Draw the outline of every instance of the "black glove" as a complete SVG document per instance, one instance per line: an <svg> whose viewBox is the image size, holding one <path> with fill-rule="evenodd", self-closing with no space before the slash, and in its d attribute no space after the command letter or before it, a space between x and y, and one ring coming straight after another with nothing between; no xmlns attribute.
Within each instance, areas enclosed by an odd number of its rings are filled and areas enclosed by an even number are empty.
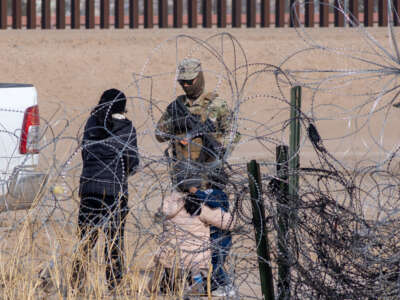
<svg viewBox="0 0 400 300"><path fill-rule="evenodd" d="M157 223L163 223L165 220L166 219L165 216L160 209L154 214L154 222Z"/></svg>
<svg viewBox="0 0 400 300"><path fill-rule="evenodd" d="M197 216L201 214L201 205L203 201L193 194L188 194L185 198L185 202L184 207L187 212L192 216Z"/></svg>

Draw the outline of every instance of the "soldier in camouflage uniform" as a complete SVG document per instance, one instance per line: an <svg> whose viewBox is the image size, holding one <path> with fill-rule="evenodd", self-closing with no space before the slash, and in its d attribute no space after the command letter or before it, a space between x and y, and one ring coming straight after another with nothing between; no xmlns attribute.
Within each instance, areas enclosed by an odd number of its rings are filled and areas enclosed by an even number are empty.
<svg viewBox="0 0 400 300"><path fill-rule="evenodd" d="M172 181L181 190L187 190L187 187L179 187L179 182L184 181L188 184L204 185L205 181L212 182L225 181L222 165L222 160L230 140L230 134L232 126L233 114L226 102L213 92L204 92L205 83L200 61L192 58L183 60L178 67L178 81L186 94L177 97L174 101L170 103L158 122L156 129L156 139L160 142L170 141L172 153ZM240 137L238 132L232 142L237 143Z"/></svg>

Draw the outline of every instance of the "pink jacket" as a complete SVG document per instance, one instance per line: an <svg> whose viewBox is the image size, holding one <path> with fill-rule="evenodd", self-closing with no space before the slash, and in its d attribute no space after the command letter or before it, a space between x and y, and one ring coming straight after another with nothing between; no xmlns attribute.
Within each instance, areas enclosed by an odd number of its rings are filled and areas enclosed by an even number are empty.
<svg viewBox="0 0 400 300"><path fill-rule="evenodd" d="M202 213L198 216L191 216L186 211L184 207L184 194L173 192L171 196L167 197L164 201L162 212L166 216L167 220L165 224L162 240L158 254L158 259L161 264L166 267L171 268L175 266L184 269L189 269L193 266L200 268L208 268L210 263L211 256L210 247L210 225L218 227L222 229L228 230L231 226L233 219L232 215L224 212L220 209L212 209L204 205L202 207Z"/></svg>

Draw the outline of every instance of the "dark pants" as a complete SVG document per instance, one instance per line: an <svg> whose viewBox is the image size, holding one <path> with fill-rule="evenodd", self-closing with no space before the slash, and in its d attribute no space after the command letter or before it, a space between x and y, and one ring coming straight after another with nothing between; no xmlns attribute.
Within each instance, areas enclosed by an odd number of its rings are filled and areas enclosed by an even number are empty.
<svg viewBox="0 0 400 300"><path fill-rule="evenodd" d="M79 211L78 220L78 226L80 242L73 265L73 271L71 283L74 288L82 287L86 276L87 266L90 259L90 254L98 239L98 229L103 229L106 237L105 244L106 276L109 289L113 289L121 282L123 274L124 230L127 213L128 215L127 197L116 198L112 196L93 195L82 195Z"/></svg>

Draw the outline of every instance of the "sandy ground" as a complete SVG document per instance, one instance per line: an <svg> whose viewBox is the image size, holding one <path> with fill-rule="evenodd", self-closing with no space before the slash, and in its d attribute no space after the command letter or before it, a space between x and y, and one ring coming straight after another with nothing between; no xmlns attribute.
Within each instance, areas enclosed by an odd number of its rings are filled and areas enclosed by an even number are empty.
<svg viewBox="0 0 400 300"><path fill-rule="evenodd" d="M134 122L141 136L138 143L145 152L160 153L161 147L152 139L153 124L160 114L157 106L162 109L180 90L174 87L175 62L190 54L202 59L207 75L207 89L216 89L217 75L227 76L227 72L210 51L192 41L191 38L204 40L212 35L227 32L235 38L242 47L248 63L266 63L279 66L290 55L315 43L319 45L350 49L343 52L312 51L297 55L283 65L283 69L299 70L316 68L349 70L366 67L360 63L352 61L342 53L353 54L353 50L373 52L376 48L355 29L321 28L307 29L299 33L292 29L258 29L215 29L177 30L173 29L159 30L112 30L16 31L8 30L1 33L0 48L3 54L0 58L1 70L0 81L31 83L37 87L42 118L53 121L64 117L69 120L68 131L73 137L86 118L89 110L97 101L103 90L112 87L121 89L130 97L140 96L145 98L133 100L128 104L129 116ZM332 82L333 92L326 94L317 93L317 99L311 99L310 90L304 90L302 107L306 114L314 117L321 134L331 148L331 152L344 153L355 152L359 155L371 150L376 143L384 144L386 150L391 149L396 142L396 132L386 128L398 125L391 110L389 116L375 115L373 119L357 118L353 116L370 111L372 104L360 109L359 105L366 102L369 98L348 96L350 92L359 93L367 88L379 91L380 85L366 80L352 83L349 88L341 88L342 96L333 95L343 83ZM244 85L245 72L237 72L235 79L239 82L237 90L230 91L228 83L224 82L216 90L234 106L238 99L243 100L239 108L239 130L247 135L234 153L240 158L255 157L266 159L274 156L274 143L249 142L252 137L268 136L286 144L289 136L280 130L289 116L288 105L271 98L275 96L280 97L275 78L271 72L255 77ZM229 37L211 39L209 44L220 54L229 70L246 63L239 47L232 47ZM388 39L388 31L384 28L373 28L368 31L382 46L391 51ZM150 80L141 80L136 87L134 83L134 73L153 76L150 90ZM337 139L360 129L365 121L373 126L351 136L351 140ZM60 116L52 117L60 105L64 110ZM290 91L286 84L280 85L287 97ZM245 97L268 96L249 100ZM149 106L150 92L153 106ZM190 35L177 39L177 35ZM250 66L249 71L256 70ZM363 136L368 138L361 142Z"/></svg>
<svg viewBox="0 0 400 300"><path fill-rule="evenodd" d="M32 83L37 87L43 128L48 127L45 136L46 146L42 152L41 164L45 170L51 170L58 174L67 169L67 189L76 191L76 183L80 174L80 154L78 144L82 128L91 108L95 105L104 90L112 87L120 89L128 96L128 117L133 120L138 132L138 142L143 164L160 158L165 147L154 140L154 124L167 104L178 94L182 92L175 82L176 62L187 56L201 58L206 76L206 90L214 89L238 112L238 129L242 134L242 139L230 158L232 162L246 162L253 158L274 163L276 144L289 144L288 121L290 117L289 105L286 101L290 98L290 88L284 76L275 77L278 65L291 76L290 80L295 84L294 75L303 84L312 84L317 90L303 88L302 109L304 127L311 120L316 125L327 150L349 167L359 167L383 162L399 146L397 131L399 124L398 111L389 104L396 101L395 92L384 95L378 94L384 89L397 86L397 63L387 28L371 28L367 31L348 28L315 28L296 31L290 28L222 29L98 30L3 31L0 36L1 64L0 82ZM138 185L135 197L141 199L152 189L158 188L151 170L143 170L130 181ZM307 138L303 126L301 141L301 165L319 167L318 159ZM329 71L333 79L322 81L328 75L318 72L302 72L319 69ZM275 174L275 165L263 168L263 173ZM141 190L140 182L151 183ZM312 51L304 50L314 46ZM149 210L156 208L150 204ZM394 32L398 36L397 27Z"/></svg>

